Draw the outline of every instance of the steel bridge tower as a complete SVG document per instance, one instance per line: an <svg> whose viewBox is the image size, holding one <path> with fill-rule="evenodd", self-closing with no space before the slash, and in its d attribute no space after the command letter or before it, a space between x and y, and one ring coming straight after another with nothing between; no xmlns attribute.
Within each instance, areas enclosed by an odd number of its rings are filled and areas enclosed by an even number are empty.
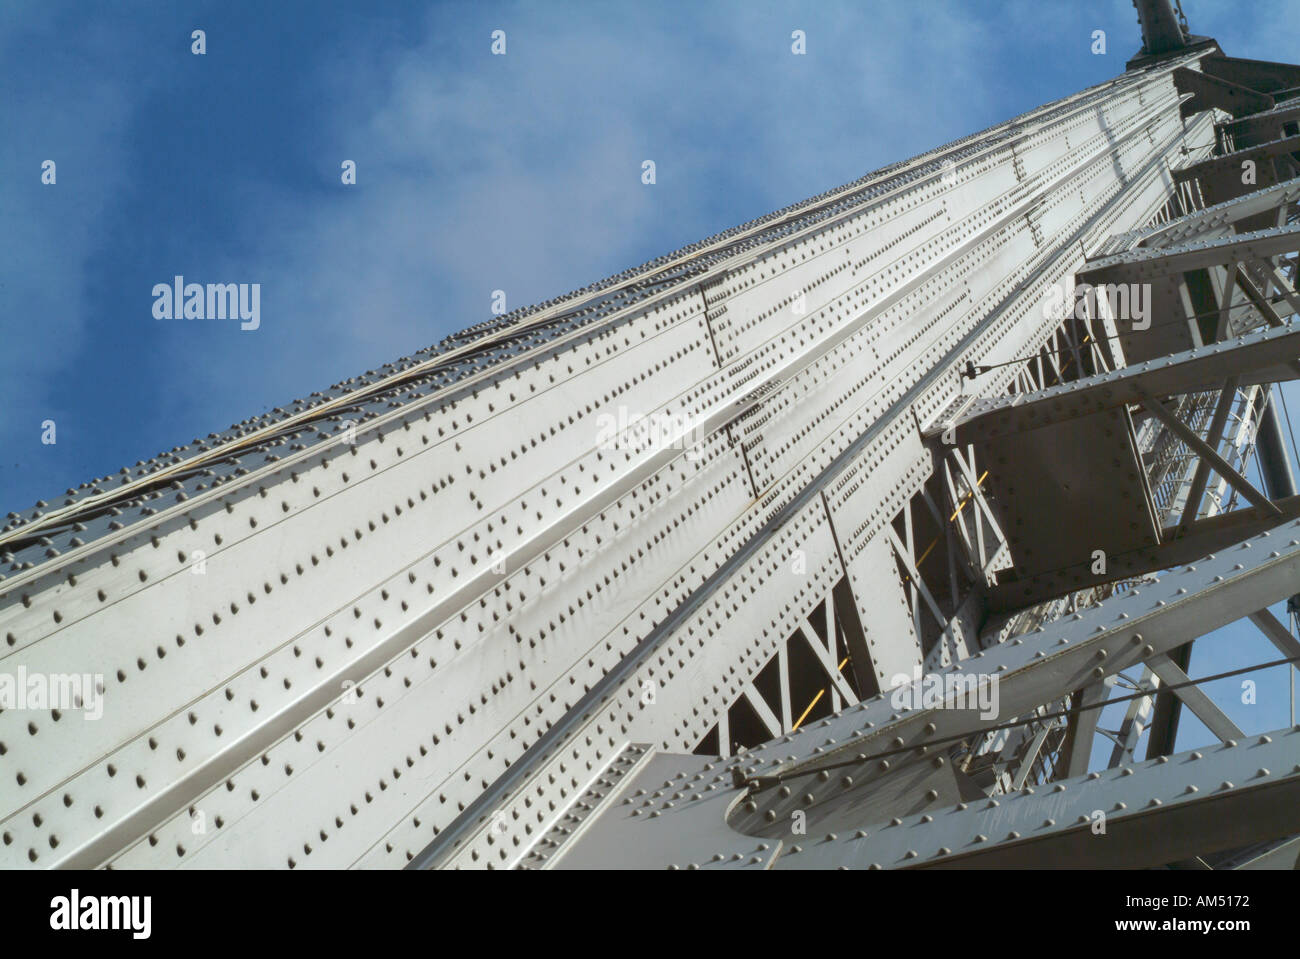
<svg viewBox="0 0 1300 959"><path fill-rule="evenodd" d="M1187 675L1191 642L1246 616L1293 662L1300 644L1268 608L1300 589L1300 511L1270 386L1299 374L1300 67L1227 57L1213 40L1191 35L1168 0L1139 0L1144 46L1120 77L587 287L465 330L428 349L10 516L0 535L0 671L101 677L102 718L37 707L0 711L0 865L8 867L384 867L908 868L985 865L1294 866L1300 831L1300 727L1243 732ZM1191 710L1222 742L1173 756L1180 709ZM1102 703L1119 701L1125 717L1115 730L1099 727ZM1253 453L1264 483L1246 478Z"/></svg>

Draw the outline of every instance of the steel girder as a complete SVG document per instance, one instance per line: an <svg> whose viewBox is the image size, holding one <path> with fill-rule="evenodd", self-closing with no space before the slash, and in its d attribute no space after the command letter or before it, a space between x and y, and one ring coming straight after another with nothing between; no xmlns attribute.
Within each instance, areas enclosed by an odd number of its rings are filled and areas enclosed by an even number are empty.
<svg viewBox="0 0 1300 959"><path fill-rule="evenodd" d="M1082 268L1081 251L1151 223L1170 196L1169 160L1211 125L1209 116L1181 124L1173 72L1196 55L1127 76L565 297L467 331L426 352L138 466L113 483L102 477L7 524L0 615L5 665L102 674L110 708L99 725L71 715L0 712L10 782L0 794L1 863L43 866L365 866L518 864L600 776L612 778L632 741L689 750L743 697L789 636L844 583L862 627L854 673L886 689L895 673L944 665L907 627L875 616L875 605L924 601L917 543L890 528L934 474L920 432L958 397L966 364L990 367L977 389L996 395L1015 379L1005 364L1054 337L1057 324L1039 314L1037 292ZM914 582L888 582L897 556ZM628 413L657 424L650 443Z"/></svg>
<svg viewBox="0 0 1300 959"><path fill-rule="evenodd" d="M681 731L661 725L661 716L703 713L705 720L720 714L719 706L704 710L695 704L716 694L723 710L766 665L814 599L797 591L793 610L782 599L787 585L771 577L793 545L789 539L774 551L773 535L816 518L808 498L799 512L777 512L762 533L741 551L745 564L726 570L727 578L707 582L686 611L688 618L671 622L651 636L635 659L625 660L618 674L596 688L574 711L561 730L565 738L548 741L538 763L515 767L452 829L415 860L415 866L515 864L547 813L534 807L539 789L571 772L570 760L596 754L607 756L612 722L618 730L656 730L669 741ZM809 493L827 483L826 504L841 542L841 553L860 604L879 590L888 598L891 589L886 583L854 581L853 566L859 553L910 495L918 495L928 474L926 454L904 461L916 464L906 485L883 490L877 481L896 474L897 467L862 469L871 459L857 445L818 478ZM675 666L690 675L719 676L724 681L694 687L689 701L677 701L673 710L662 710L663 687L655 709L618 711L610 707L621 702L636 701L639 689L656 680L656 665L674 679ZM1004 308L1008 314L1028 320L1036 305L1034 290L1079 257L1064 245L1055 251L1056 263L1038 273L1034 282L1019 285ZM729 673L717 673L712 650L701 663L699 649L709 650L711 645L751 651L727 667ZM936 416L940 405L921 400L925 393L915 392L912 416ZM1013 355L1014 337L989 343L985 358ZM853 513L870 504L866 515L878 517L872 525L842 521L846 507ZM837 572L833 563L824 569L825 580L809 585L814 596L831 588ZM891 678L880 666L881 658L891 655L890 646L872 647L872 666L881 678ZM511 834L493 843L492 825L503 817L510 824ZM1037 320L1034 339L1051 335L1051 321ZM765 609L778 614L771 620L754 623L750 616ZM748 589L738 597L727 585L728 581ZM1016 170L1026 165L1023 154L1012 157ZM916 641L906 634L900 652ZM873 505L886 495L884 508ZM989 382L1009 380L996 374ZM803 548L809 557L822 554ZM646 741L666 741L645 735ZM685 737L687 749L695 741Z"/></svg>
<svg viewBox="0 0 1300 959"><path fill-rule="evenodd" d="M1000 708L988 717L951 695L932 704L898 700L898 692L886 693L731 760L657 753L648 746L629 746L521 863L526 867L791 868L967 866L1151 866L1286 836L1300 829L1300 726L1247 737L1231 725L1222 729L1220 745L1083 775L1076 771L1049 785L1018 784L1011 794L989 796L964 780L956 747L972 735L1022 715L1061 689L1085 686L1146 662L1170 680L1168 650L1272 603L1292 589L1300 567L1300 523L1293 521L968 660L946 672L996 683Z"/></svg>
<svg viewBox="0 0 1300 959"><path fill-rule="evenodd" d="M1281 516L1300 516L1300 497L1272 502L1258 492L1197 435L1174 418L1154 397L1189 393L1222 385L1257 378L1289 378L1290 370L1277 361L1300 355L1300 331L1284 326L1032 393L972 402L961 414L937 423L927 434L932 440L961 447L973 445L982 461L994 463L990 484L1002 493L996 501L999 524L1009 530L1014 567L989 594L993 609L1025 607L1060 594L1169 568L1269 527ZM1243 485L1253 506L1211 518L1194 520L1201 494L1177 526L1160 527L1133 436L1128 406L1140 403L1176 432L1229 483ZM1082 463L1064 490L1051 481L1051 469L1067 455ZM1087 537L1059 537L1060 524L1089 528ZM1105 554L1102 568L1095 568L1099 549ZM1100 503L1109 503L1103 514L1092 515Z"/></svg>
<svg viewBox="0 0 1300 959"><path fill-rule="evenodd" d="M651 753L644 747L630 747L537 846L522 868L815 869L1031 868L1144 868L1268 841L1267 851L1226 868L1296 868L1297 840L1276 840L1300 829L1299 728L1285 728L1267 734L1061 781L1047 787L1026 786L1001 797L936 798L924 812L836 825L833 829L787 829L786 837L748 836L726 825L728 808L744 798L707 764L691 756ZM616 777L626 769L636 773L624 782Z"/></svg>

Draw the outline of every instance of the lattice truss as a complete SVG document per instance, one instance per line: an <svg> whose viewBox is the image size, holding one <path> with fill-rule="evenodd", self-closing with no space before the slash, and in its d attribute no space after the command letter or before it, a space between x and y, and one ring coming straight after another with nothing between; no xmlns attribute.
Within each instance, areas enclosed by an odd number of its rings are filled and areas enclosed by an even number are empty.
<svg viewBox="0 0 1300 959"><path fill-rule="evenodd" d="M0 671L97 676L103 710L5 708L0 714L0 865L41 867L902 866L1069 861L1133 866L1215 856L1232 865L1273 857L1300 828L1300 731L1245 735L1185 675L1190 641L1248 614L1288 658L1300 646L1265 607L1295 592L1300 570L1300 499L1293 490L1260 492L1244 475L1275 384L1300 371L1296 285L1295 68L1226 58L1213 45L1154 64L563 297L471 328L425 351L12 515L0 536ZM897 701L901 683L923 676L997 684L997 710ZM1099 296L1065 315L1044 308L1052 287L1071 299L1082 284L1148 284L1149 328ZM1107 768L1088 769L1101 703L1134 691ZM1187 757L1170 756L1178 705L1192 710L1224 743Z"/></svg>

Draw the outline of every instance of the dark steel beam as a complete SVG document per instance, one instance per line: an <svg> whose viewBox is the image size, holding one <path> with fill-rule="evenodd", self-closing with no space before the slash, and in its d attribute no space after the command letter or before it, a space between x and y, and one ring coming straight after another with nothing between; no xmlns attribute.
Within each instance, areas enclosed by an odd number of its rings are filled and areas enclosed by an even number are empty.
<svg viewBox="0 0 1300 959"><path fill-rule="evenodd" d="M1187 46L1187 37L1182 28L1171 0L1134 0L1142 30L1143 42L1142 54L1155 55L1175 52Z"/></svg>

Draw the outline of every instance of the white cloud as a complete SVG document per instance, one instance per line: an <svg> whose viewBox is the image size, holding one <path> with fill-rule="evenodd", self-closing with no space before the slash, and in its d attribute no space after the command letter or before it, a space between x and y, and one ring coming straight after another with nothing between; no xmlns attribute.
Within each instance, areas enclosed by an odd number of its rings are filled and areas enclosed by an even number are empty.
<svg viewBox="0 0 1300 959"><path fill-rule="evenodd" d="M261 196L262 220L249 233L260 238L252 254L230 275L274 278L294 296L265 298L298 314L279 318L311 333L299 361L343 377L487 318L492 290L505 289L510 309L549 298L736 224L721 196L744 197L755 217L1000 119L977 79L990 73L988 54L1006 41L956 3L941 18L912 4L865 9L855 4L817 5L795 13L735 3L698 9L704 18L673 19L652 8L602 7L600 23L550 8L520 7L495 13L490 24L507 30L508 55L490 56L489 26L453 22L441 8L431 13L423 36L399 53L353 50L346 61L321 64L333 126L320 138L334 154L320 156L321 189L307 194ZM914 45L895 41L925 33L937 71L915 61ZM358 187L338 184L341 159L358 161ZM790 33L806 30L808 55L792 55ZM657 185L639 182L644 159L657 162Z"/></svg>
<svg viewBox="0 0 1300 959"><path fill-rule="evenodd" d="M102 241L102 218L114 194L127 178L126 149L121 130L131 108L122 89L107 81L104 67L121 51L112 32L104 30L70 34L51 12L35 8L21 26L11 20L0 34L0 59L13 63L23 46L47 45L65 68L45 70L40 77L15 73L6 79L6 136L0 138L0 167L7 182L4 194L5 254L0 272L0 313L6 324L27 324L28 332L6 336L0 355L0 378L10 399L11 416L16 406L56 414L60 408L59 376L65 373L85 327L101 311L84 293L87 262ZM42 163L54 160L56 183L42 186Z"/></svg>

